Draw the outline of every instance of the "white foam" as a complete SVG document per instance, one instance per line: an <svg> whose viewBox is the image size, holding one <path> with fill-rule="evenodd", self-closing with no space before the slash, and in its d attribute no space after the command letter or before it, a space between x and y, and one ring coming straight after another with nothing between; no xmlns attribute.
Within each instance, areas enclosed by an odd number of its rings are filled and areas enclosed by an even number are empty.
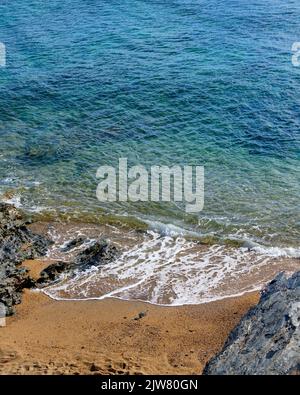
<svg viewBox="0 0 300 395"><path fill-rule="evenodd" d="M13 182L15 180L11 177L8 177L4 178L2 181L1 179L1 184L9 184Z"/></svg>
<svg viewBox="0 0 300 395"><path fill-rule="evenodd" d="M181 237L163 236L156 232L149 231L142 242L126 251L116 260L100 269L94 268L85 273L78 273L74 278L66 279L58 284L48 287L45 291L48 295L56 299L102 299L108 297L114 297L127 300L141 300L155 304L172 305L197 304L233 296L259 289L282 268L293 271L298 263L293 261L289 264L283 263L269 255L246 248L231 248L221 245L205 247Z"/></svg>
<svg viewBox="0 0 300 395"><path fill-rule="evenodd" d="M71 261L75 254L91 245L95 240L94 238L90 238L86 236L86 235L90 229L89 227L82 227L76 230L70 229L66 230L63 234L54 227L50 228L48 231L49 238L55 243L49 247L46 256L48 260L59 261L57 260L66 261ZM83 243L73 248L68 252L63 251L68 244L68 243L76 238L81 237L81 236L87 239Z"/></svg>
<svg viewBox="0 0 300 395"><path fill-rule="evenodd" d="M158 221L156 221L142 220L147 224L148 224L150 229L164 236L194 236L198 237L202 235L201 233L192 231L171 223L166 224Z"/></svg>
<svg viewBox="0 0 300 395"><path fill-rule="evenodd" d="M273 257L297 258L300 258L300 248L295 248L291 247L287 248L281 247L273 247L257 246L253 248L253 250L259 253Z"/></svg>
<svg viewBox="0 0 300 395"><path fill-rule="evenodd" d="M13 205L17 208L22 208L21 196L17 194L10 198L2 197L1 199L3 203L5 203Z"/></svg>
<svg viewBox="0 0 300 395"><path fill-rule="evenodd" d="M13 205L14 206L17 208L22 209L27 209L25 210L31 213L38 213L52 210L53 211L54 210L50 208L45 206L37 206L25 207L22 200L23 200L21 195L20 194L16 194L10 198L3 196L1 196L1 202Z"/></svg>

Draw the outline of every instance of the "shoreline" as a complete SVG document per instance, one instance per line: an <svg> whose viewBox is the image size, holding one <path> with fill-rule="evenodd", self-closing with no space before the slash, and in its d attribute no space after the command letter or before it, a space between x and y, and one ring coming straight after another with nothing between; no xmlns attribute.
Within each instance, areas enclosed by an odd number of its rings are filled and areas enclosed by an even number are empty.
<svg viewBox="0 0 300 395"><path fill-rule="evenodd" d="M239 296L222 298L211 302L175 305L157 304L135 300L132 296L130 301L113 297L106 292L104 299L94 298L76 300L70 296L70 300L58 300L37 291L38 284L52 284L59 279L62 272L72 274L74 269L84 270L94 265L100 266L103 272L111 269L112 260L118 261L120 250L125 246L133 248L142 235L123 232L116 228L88 228L88 234L84 233L82 226L75 228L71 225L32 224L28 230L18 210L9 206L3 206L3 229L9 228L9 234L4 233L2 250L7 252L4 268L8 271L3 278L5 287L2 293L2 300L14 315L7 318L5 327L0 328L0 374L50 374L115 374L200 375L208 361L221 350L230 333L252 306L257 305L260 292L244 292ZM110 282L100 276L94 285L96 296ZM203 247L192 244L194 254L198 261ZM136 265L137 258L134 253L129 263ZM169 256L163 256L159 259L169 264ZM163 243L158 249L162 252L169 247ZM204 269L195 265L194 273ZM128 263L126 259L120 263L121 268ZM10 250L11 240L14 240L14 249ZM79 288L90 279L78 283ZM107 235L114 243L105 241ZM142 291L147 291L143 283ZM151 248L150 258L154 254ZM193 284L197 289L197 281ZM145 262L149 264L145 255Z"/></svg>
<svg viewBox="0 0 300 395"><path fill-rule="evenodd" d="M259 299L258 292L221 301L177 307L157 306L141 302L123 301L112 298L99 301L56 301L41 293L25 290L22 303L16 307L16 316L7 318L7 326L0 329L1 342L0 353L0 374L201 374L206 362L221 349L231 330L237 325L241 318Z"/></svg>
<svg viewBox="0 0 300 395"><path fill-rule="evenodd" d="M298 260L290 258L277 258L258 254L254 251L218 245L210 245L177 237L169 237L133 230L129 231L115 226L78 223L49 223L37 222L30 225L30 229L37 233L53 239L55 243L48 256L38 260L44 269L48 262L52 263L76 259L76 254L83 250L87 243L71 250L69 256L64 253L62 247L75 240L79 235L87 240L106 239L122 253L117 261L117 265L108 265L103 268L103 273L93 276L89 288L83 275L82 279L82 289L70 280L63 283L66 288L62 291L59 285L51 284L49 290L45 289L46 294L56 300L102 300L108 297L114 297L121 300L132 300L149 302L154 305L172 306L192 305L221 300L225 298L240 297L246 293L259 291L281 271L293 273L298 268ZM154 286L158 290L154 297L151 293ZM115 278L123 279L119 284L115 284ZM182 279L184 275L188 280L185 284ZM37 269L34 262L30 268ZM132 279L132 268L136 276ZM160 276L159 272L164 273L165 278ZM138 284L144 280L143 287ZM168 261L168 269L164 263ZM171 282L175 278L175 285Z"/></svg>
<svg viewBox="0 0 300 395"><path fill-rule="evenodd" d="M234 299L257 293L258 295L262 291L263 287L256 287L258 288L249 291L245 291L238 294L230 295L223 296L215 299L198 303L171 304L161 304L148 301L144 301L140 299L136 299L132 300L128 299L124 299L120 297L114 296L110 296L104 295L103 297L79 298L56 298L52 296L47 294L43 289L35 289L31 292L40 293L51 299L55 301L68 302L74 302L97 301L105 301L106 299L110 300L114 300L122 302L135 303L141 303L147 305L151 305L156 307L167 308L176 308L192 306L197 306L205 304L208 304L216 302L221 302L227 299Z"/></svg>

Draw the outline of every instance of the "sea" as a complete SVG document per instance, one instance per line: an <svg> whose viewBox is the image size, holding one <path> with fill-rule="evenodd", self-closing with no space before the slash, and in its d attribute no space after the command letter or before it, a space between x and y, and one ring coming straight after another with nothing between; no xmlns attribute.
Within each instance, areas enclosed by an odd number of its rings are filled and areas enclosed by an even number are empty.
<svg viewBox="0 0 300 395"><path fill-rule="evenodd" d="M6 65L0 69L0 200L13 204L42 221L52 224L48 230L56 241L47 258L62 260L61 247L78 235L84 235L89 243L101 236L119 245L122 256L103 268L93 268L52 286L44 292L57 299L98 299L110 297L168 305L195 304L237 295L259 289L279 271L293 272L300 267L300 68L292 64L292 44L300 41L300 1L296 0L54 0L1 0L0 5L0 42L5 45ZM205 166L204 209L198 213L187 213L184 205L172 202L100 202L95 195L98 181L95 174L100 166L118 166L119 158L128 158L128 166Z"/></svg>

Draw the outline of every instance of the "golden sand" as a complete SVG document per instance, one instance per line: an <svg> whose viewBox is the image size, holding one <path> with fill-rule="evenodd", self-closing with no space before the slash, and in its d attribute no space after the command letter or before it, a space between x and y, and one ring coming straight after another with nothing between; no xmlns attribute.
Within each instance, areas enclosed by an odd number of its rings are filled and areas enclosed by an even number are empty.
<svg viewBox="0 0 300 395"><path fill-rule="evenodd" d="M234 298L198 305L174 307L163 307L140 302L129 302L112 299L97 301L55 301L39 292L26 290L24 295L22 304L17 307L16 315L7 319L7 326L0 329L0 373L5 374L200 374L206 362L221 348L229 333L251 306L257 303L259 294L253 293Z"/></svg>

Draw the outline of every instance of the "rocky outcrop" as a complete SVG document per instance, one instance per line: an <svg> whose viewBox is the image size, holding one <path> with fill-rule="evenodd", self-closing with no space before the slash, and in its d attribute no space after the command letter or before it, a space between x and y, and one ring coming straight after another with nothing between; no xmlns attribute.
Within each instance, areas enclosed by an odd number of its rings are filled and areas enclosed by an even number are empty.
<svg viewBox="0 0 300 395"><path fill-rule="evenodd" d="M106 264L110 262L116 258L119 254L119 252L115 246L111 245L108 241L103 239L95 242L80 253L76 256L74 263L76 267L82 270L86 269L92 266L98 266Z"/></svg>
<svg viewBox="0 0 300 395"><path fill-rule="evenodd" d="M277 276L266 288L262 293L259 303L246 314L236 328L232 331L221 352L210 360L203 371L203 375L277 375L300 374L300 271L288 278L282 273Z"/></svg>
<svg viewBox="0 0 300 395"><path fill-rule="evenodd" d="M84 271L88 269L93 266L99 267L104 265L110 262L115 259L119 255L119 251L112 245L108 241L104 240L98 240L83 250L75 257L73 261L69 262L60 261L50 265L45 269L41 272L40 277L38 281L39 284L48 284L59 279L62 273L69 275L71 275L79 271ZM75 241L70 243L67 245L73 246L77 244Z"/></svg>
<svg viewBox="0 0 300 395"><path fill-rule="evenodd" d="M55 281L58 280L62 273L66 273L70 271L71 269L72 263L68 262L59 261L52 264L47 267L40 273L40 278L37 280L37 284L41 284L46 285Z"/></svg>
<svg viewBox="0 0 300 395"><path fill-rule="evenodd" d="M35 259L45 254L51 242L44 237L40 235L35 234L28 229L27 224L21 212L11 205L0 203L0 303L5 304L7 316L13 313L13 306L21 301L22 288L34 286L34 281L30 278L26 269L19 265L26 259Z"/></svg>
<svg viewBox="0 0 300 395"><path fill-rule="evenodd" d="M110 262L118 256L119 252L115 247L105 240L97 240L84 249L79 252L71 262L57 262L52 264L42 271L40 277L36 283L30 276L27 269L20 265L25 260L38 258L46 254L49 247L52 242L44 237L34 233L29 229L25 220L21 212L13 206L8 204L0 203L0 303L4 304L7 316L13 314L15 305L21 302L22 290L37 285L47 285L52 282L58 280L62 274L72 275L76 272L86 270L92 266L101 266ZM64 248L63 252L68 252L89 242L81 236L69 242Z"/></svg>

